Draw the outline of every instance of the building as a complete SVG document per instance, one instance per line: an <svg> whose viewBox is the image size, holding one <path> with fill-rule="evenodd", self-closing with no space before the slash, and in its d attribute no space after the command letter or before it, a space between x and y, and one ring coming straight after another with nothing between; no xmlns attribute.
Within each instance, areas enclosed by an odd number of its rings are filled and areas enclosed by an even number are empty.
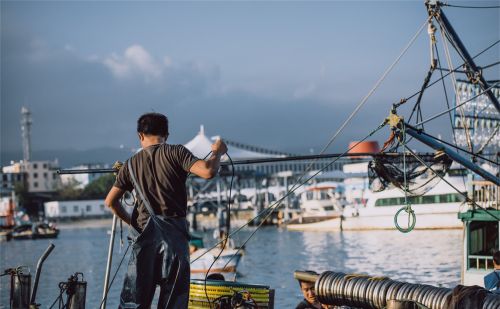
<svg viewBox="0 0 500 309"><path fill-rule="evenodd" d="M104 200L71 200L69 201L52 201L44 203L45 217L48 219L70 219L93 218L98 218L111 217L112 213L110 209L104 205Z"/></svg>
<svg viewBox="0 0 500 309"><path fill-rule="evenodd" d="M25 184L29 193L43 193L56 191L60 183L59 177L57 173L58 165L58 161L29 161L27 162L21 161L19 162L14 162L10 165L2 168L2 186L6 188L13 188L18 182Z"/></svg>

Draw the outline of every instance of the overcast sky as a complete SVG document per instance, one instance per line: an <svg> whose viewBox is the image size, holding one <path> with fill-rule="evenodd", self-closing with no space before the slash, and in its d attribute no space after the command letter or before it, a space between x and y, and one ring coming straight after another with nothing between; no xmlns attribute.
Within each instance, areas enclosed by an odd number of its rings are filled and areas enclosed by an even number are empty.
<svg viewBox="0 0 500 309"><path fill-rule="evenodd" d="M20 115L21 105L30 108L33 118L32 145L34 150L61 149L89 149L106 146L136 148L135 121L141 113L152 111L165 113L170 119L171 143L185 143L195 135L203 123L208 135L220 135L240 142L281 150L320 149L398 55L428 17L422 1L233 2L65 1L1 1L1 151L17 151L21 149ZM334 152L345 149L349 141L362 138L388 114L391 104L419 89L429 67L429 39L425 28L415 43L330 150ZM472 55L499 39L499 10L445 8L446 14ZM438 86L424 96L423 115L429 115L445 109L445 101ZM499 45L477 58L479 66L500 60ZM445 119L429 127L436 134L449 135L449 123ZM486 79L499 79L498 67L484 71ZM386 130L375 138L382 142L390 133ZM499 1L475 3L479 5L498 5ZM442 38L437 35L443 62ZM454 53L454 66L461 64Z"/></svg>

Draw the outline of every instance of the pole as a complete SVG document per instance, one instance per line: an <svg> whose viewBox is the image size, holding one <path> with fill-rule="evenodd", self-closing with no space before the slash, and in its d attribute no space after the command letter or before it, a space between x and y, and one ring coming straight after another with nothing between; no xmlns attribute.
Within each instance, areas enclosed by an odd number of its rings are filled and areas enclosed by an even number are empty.
<svg viewBox="0 0 500 309"><path fill-rule="evenodd" d="M327 159L340 157L346 155L343 153L331 153L333 154L311 155L302 155L282 157L273 157L263 158L247 159L233 160L233 165L240 165L259 164L277 162L299 161L303 161L321 159ZM109 168L104 168L100 169L65 169L56 171L59 174L75 174L98 173L115 173L119 171L117 169ZM349 153L347 157L367 157L390 156L399 156L402 154L396 153ZM229 162L221 162L220 166L228 166L232 164Z"/></svg>
<svg viewBox="0 0 500 309"><path fill-rule="evenodd" d="M31 300L30 302L32 305L35 304L36 297L39 280L43 264L54 248L55 246L54 244L50 243L48 247L42 255L38 261L36 269L34 284L33 290L31 296Z"/></svg>
<svg viewBox="0 0 500 309"><path fill-rule="evenodd" d="M485 179L490 181L496 184L496 185L500 185L500 179L494 175L488 172L477 165L473 163L468 159L462 156L456 152L446 145L435 140L422 133L411 126L405 123L405 127L406 133L423 143L436 150L441 150L445 152L450 158L463 166L476 173Z"/></svg>
<svg viewBox="0 0 500 309"><path fill-rule="evenodd" d="M104 282L103 293L101 309L105 309L106 308L106 304L108 291L109 279L111 270L112 260L113 250L114 246L115 232L117 220L117 216L113 214L113 218L111 232L108 251L108 255L106 269Z"/></svg>
<svg viewBox="0 0 500 309"><path fill-rule="evenodd" d="M489 88L489 86L487 82L482 75L481 70L477 66L460 39L449 21L444 13L441 9L439 3L437 4L430 4L431 7L435 6L437 9L437 13L435 17L438 21L442 21L441 25L445 28L445 33L449 34L447 37L450 42L455 46L458 52L462 57L465 61L466 64L472 71L477 78L478 83L483 91L486 91L486 94L499 113L500 111L500 103L492 92L491 90L485 90Z"/></svg>

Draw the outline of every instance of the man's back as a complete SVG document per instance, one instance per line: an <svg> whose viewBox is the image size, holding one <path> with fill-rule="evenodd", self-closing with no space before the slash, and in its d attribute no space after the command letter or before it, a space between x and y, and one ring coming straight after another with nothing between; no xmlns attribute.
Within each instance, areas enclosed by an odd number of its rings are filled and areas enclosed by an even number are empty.
<svg viewBox="0 0 500 309"><path fill-rule="evenodd" d="M157 144L147 147L129 159L138 184L154 210L155 214L171 217L186 217L186 212L187 199L185 182L190 168L198 159L188 150L184 146L180 145ZM133 185L130 176L127 162L120 171L116 181L115 186L125 190L132 191ZM134 225L137 221L138 228L142 229L148 220L149 215L141 199L138 199L137 218L132 219Z"/></svg>

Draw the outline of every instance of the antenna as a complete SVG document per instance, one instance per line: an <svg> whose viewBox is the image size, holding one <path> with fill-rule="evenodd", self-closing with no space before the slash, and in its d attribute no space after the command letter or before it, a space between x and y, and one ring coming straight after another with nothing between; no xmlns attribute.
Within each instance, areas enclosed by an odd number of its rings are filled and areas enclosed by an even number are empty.
<svg viewBox="0 0 500 309"><path fill-rule="evenodd" d="M22 136L23 154L23 158L24 162L27 162L31 160L31 123L32 125L31 112L26 107L22 107L21 110L21 126Z"/></svg>

